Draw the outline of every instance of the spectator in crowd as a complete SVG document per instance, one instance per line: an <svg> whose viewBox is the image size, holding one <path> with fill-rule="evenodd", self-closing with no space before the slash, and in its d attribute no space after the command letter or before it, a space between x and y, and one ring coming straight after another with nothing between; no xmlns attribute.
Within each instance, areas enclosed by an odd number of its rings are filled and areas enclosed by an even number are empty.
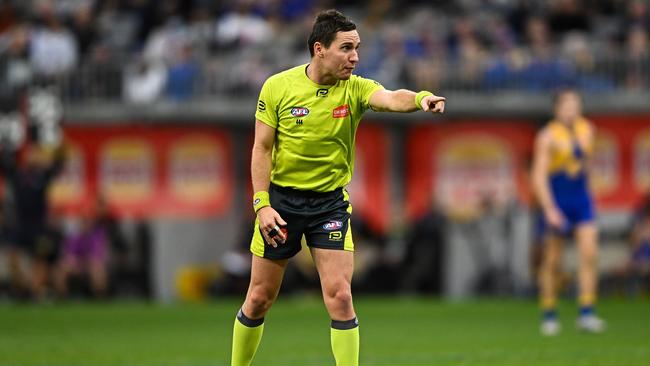
<svg viewBox="0 0 650 366"><path fill-rule="evenodd" d="M199 79L199 74L200 70L198 65L193 58L193 49L188 43L181 48L180 52L175 58L175 62L169 67L167 78L167 96L173 100L179 102L186 101L194 95L196 87L196 83Z"/></svg>
<svg viewBox="0 0 650 366"><path fill-rule="evenodd" d="M565 36L561 44L562 50L562 54L570 61L573 66L573 82L576 89L588 92L596 92L609 91L613 89L614 85L612 81L600 75L596 67L596 59L589 46L586 35L581 33L573 33Z"/></svg>
<svg viewBox="0 0 650 366"><path fill-rule="evenodd" d="M163 61L152 59L140 58L136 63L129 66L125 71L123 79L123 93L125 101L130 104L146 104L154 102L162 95L167 79L167 71Z"/></svg>
<svg viewBox="0 0 650 366"><path fill-rule="evenodd" d="M77 65L78 55L78 45L72 33L67 29L51 7L52 6L43 6L39 15L43 25L38 27L32 31L30 56L32 65L36 74L48 79L63 75L71 71Z"/></svg>
<svg viewBox="0 0 650 366"><path fill-rule="evenodd" d="M534 17L529 20L527 28L527 34L529 42L528 52L529 52L530 61L520 74L521 82L521 87L534 91L548 91L555 90L561 87L567 87L570 83L570 72L569 65L558 58L554 45L551 41L547 23L543 18Z"/></svg>
<svg viewBox="0 0 650 366"><path fill-rule="evenodd" d="M143 55L146 60L152 62L162 62L168 66L175 62L176 55L180 54L189 41L185 38L186 30L181 18L174 16L170 16L163 24L152 32L147 39L143 51Z"/></svg>
<svg viewBox="0 0 650 366"><path fill-rule="evenodd" d="M425 2L401 2L384 0L371 2L352 2L351 7L363 8L367 12L364 27L370 35L361 51L368 63L358 70L359 74L384 80L387 86L407 84L410 88L423 89L435 88L481 90L503 89L542 92L569 85L590 92L608 91L615 87L647 88L648 80L646 39L650 21L647 1L642 0L595 2L587 0L450 2L433 6ZM63 94L74 99L89 98L116 99L113 72L93 72L87 68L105 70L106 64L95 63L97 54L117 55L106 59L122 73L140 63L139 57L129 57L143 52L148 62L161 63L175 73L178 60L174 58L189 46L194 50L193 62L197 67L199 90L204 93L253 95L269 75L294 63L304 42L299 36L308 14L325 5L328 1L272 1L240 0L225 2L183 1L173 0L160 3L150 0L129 2L80 0L66 1L4 2L0 12L0 55L6 44L6 33L29 14L36 18L28 27L32 72L49 80L56 76L61 87L74 89ZM275 40L273 49L254 47L270 39ZM68 74L81 62L81 74Z"/></svg>
<svg viewBox="0 0 650 366"><path fill-rule="evenodd" d="M32 78L32 72L29 61L29 31L26 24L18 23L13 26L7 33L0 38L0 78L2 81L0 84L0 97L4 99L15 99L23 91L27 88Z"/></svg>
<svg viewBox="0 0 650 366"><path fill-rule="evenodd" d="M624 13L620 18L621 20L620 27L624 34L629 34L629 30L633 28L639 28L649 30L650 28L650 12L647 0L632 0L625 2L627 6Z"/></svg>
<svg viewBox="0 0 650 366"><path fill-rule="evenodd" d="M253 44L259 44L271 39L273 35L272 29L266 18L254 13L253 9L254 1L250 0L236 0L236 8L223 16L217 23L217 41L224 46L239 47L247 46Z"/></svg>
<svg viewBox="0 0 650 366"><path fill-rule="evenodd" d="M93 15L93 22L96 26L98 31L98 37L101 42L106 44L109 49L119 52L132 51L136 46L141 46L141 40L138 31L143 22L143 14L151 14L138 7L138 2L133 2L129 8L121 7L119 1L100 1L97 5L97 13Z"/></svg>
<svg viewBox="0 0 650 366"><path fill-rule="evenodd" d="M74 11L71 22L69 27L75 38L78 46L79 54L80 58L85 58L89 53L98 41L99 35L94 22L93 21L92 4L88 3L84 3L76 9Z"/></svg>
<svg viewBox="0 0 650 366"><path fill-rule="evenodd" d="M625 47L625 60L624 69L626 72L624 84L627 88L634 89L646 88L650 87L650 48L648 40L648 33L646 29L639 26L630 28L628 32Z"/></svg>
<svg viewBox="0 0 650 366"><path fill-rule="evenodd" d="M455 71L455 77L458 82L458 87L462 89L476 89L480 80L480 75L484 66L485 58L485 52L481 43L478 38L471 18L464 16L455 20L453 27L453 31L448 41L449 45L450 54L453 60L452 65L458 65Z"/></svg>
<svg viewBox="0 0 650 366"><path fill-rule="evenodd" d="M589 31L591 26L584 2L581 0L553 0L548 3L550 3L548 21L551 30L558 36L562 36L570 32L578 32L585 33Z"/></svg>
<svg viewBox="0 0 650 366"><path fill-rule="evenodd" d="M12 28L16 20L16 11L12 5L9 1L2 1L0 4L0 34Z"/></svg>

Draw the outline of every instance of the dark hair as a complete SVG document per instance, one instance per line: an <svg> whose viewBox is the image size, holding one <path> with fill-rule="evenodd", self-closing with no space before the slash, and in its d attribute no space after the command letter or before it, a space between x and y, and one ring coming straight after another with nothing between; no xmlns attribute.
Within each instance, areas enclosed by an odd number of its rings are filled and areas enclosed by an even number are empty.
<svg viewBox="0 0 650 366"><path fill-rule="evenodd" d="M309 51L311 56L314 56L314 46L315 42L321 42L325 47L329 47L336 36L336 33L342 31L351 31L356 29L356 24L351 21L341 13L334 9L328 9L320 12L317 16L310 36L308 40Z"/></svg>
<svg viewBox="0 0 650 366"><path fill-rule="evenodd" d="M552 101L554 106L558 106L557 105L563 97L567 94L573 94L581 98L580 94L576 89L568 87L565 87L558 90L554 93Z"/></svg>

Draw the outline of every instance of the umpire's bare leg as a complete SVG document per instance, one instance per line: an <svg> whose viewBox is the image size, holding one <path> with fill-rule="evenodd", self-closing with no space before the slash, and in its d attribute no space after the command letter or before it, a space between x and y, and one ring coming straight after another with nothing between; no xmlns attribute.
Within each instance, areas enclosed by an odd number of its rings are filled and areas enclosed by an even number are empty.
<svg viewBox="0 0 650 366"><path fill-rule="evenodd" d="M354 264L352 251L310 248L320 277L324 302L331 319L331 347L337 366L359 366L359 325L353 305L351 289L351 282Z"/></svg>
<svg viewBox="0 0 650 366"><path fill-rule="evenodd" d="M351 289L351 281L354 267L353 256L353 252L341 250L334 250L315 248L311 248L312 256L320 278L324 302L331 319L339 321L343 321L352 319L356 317L353 305Z"/></svg>
<svg viewBox="0 0 650 366"><path fill-rule="evenodd" d="M284 274L288 261L287 259L279 260L274 260L263 258L253 255L252 258L251 279L245 301L241 308L244 315L252 319L256 319L263 318L275 301L278 295Z"/></svg>

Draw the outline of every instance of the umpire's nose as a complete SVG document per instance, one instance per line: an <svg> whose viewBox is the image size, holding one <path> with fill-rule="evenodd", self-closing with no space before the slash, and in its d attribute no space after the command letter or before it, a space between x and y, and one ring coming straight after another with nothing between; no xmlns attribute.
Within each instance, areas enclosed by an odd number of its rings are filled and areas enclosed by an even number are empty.
<svg viewBox="0 0 650 366"><path fill-rule="evenodd" d="M353 50L350 55L349 61L354 64L358 63L359 61L359 55L357 50Z"/></svg>

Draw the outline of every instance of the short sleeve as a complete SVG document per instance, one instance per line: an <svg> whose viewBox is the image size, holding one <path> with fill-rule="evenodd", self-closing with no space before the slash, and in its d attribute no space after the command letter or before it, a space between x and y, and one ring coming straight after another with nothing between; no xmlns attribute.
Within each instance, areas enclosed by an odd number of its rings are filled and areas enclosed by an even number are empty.
<svg viewBox="0 0 650 366"><path fill-rule="evenodd" d="M373 93L378 90L382 90L385 88L380 83L371 79L367 79L356 75L355 80L355 89L365 111L370 107L369 100Z"/></svg>
<svg viewBox="0 0 650 366"><path fill-rule="evenodd" d="M278 122L277 107L275 99L273 97L273 78L268 78L262 87L258 100L256 109L255 118L270 126L270 127L277 128Z"/></svg>

